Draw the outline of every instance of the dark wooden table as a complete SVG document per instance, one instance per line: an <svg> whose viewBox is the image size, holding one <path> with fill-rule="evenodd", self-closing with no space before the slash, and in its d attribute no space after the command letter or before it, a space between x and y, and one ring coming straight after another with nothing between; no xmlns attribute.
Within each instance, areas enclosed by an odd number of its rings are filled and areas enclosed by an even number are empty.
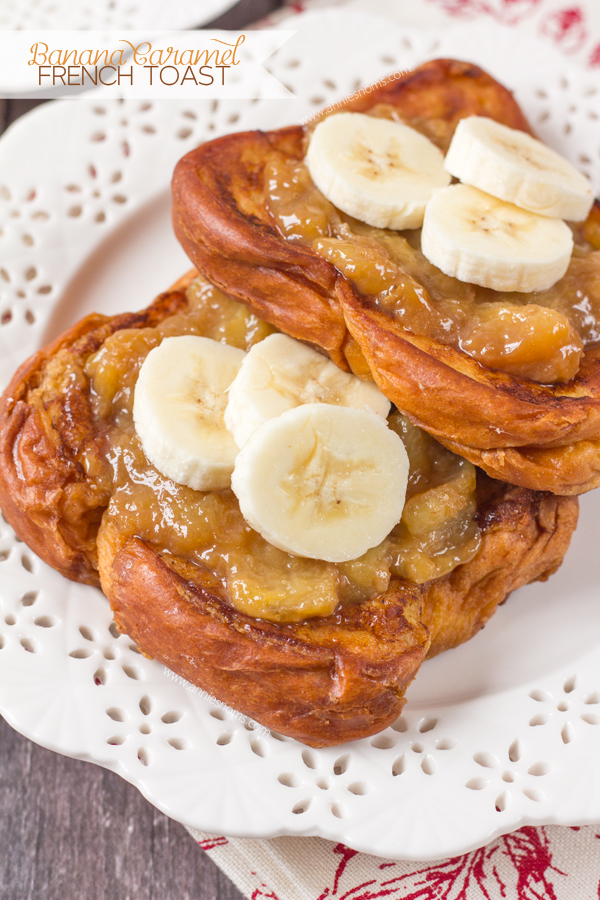
<svg viewBox="0 0 600 900"><path fill-rule="evenodd" d="M135 788L115 774L91 764L62 757L37 746L16 733L0 717L0 900L241 900L242 895L197 846L183 827L152 807ZM283 5L283 0L243 0L210 26L241 29ZM19 116L38 104L37 100L0 100L0 133Z"/></svg>

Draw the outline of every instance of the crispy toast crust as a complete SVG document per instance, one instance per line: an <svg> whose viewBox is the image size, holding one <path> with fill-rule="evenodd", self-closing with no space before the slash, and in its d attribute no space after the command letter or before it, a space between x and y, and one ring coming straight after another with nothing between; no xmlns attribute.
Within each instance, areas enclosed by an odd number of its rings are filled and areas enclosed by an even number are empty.
<svg viewBox="0 0 600 900"><path fill-rule="evenodd" d="M100 531L99 546L103 589L109 598L117 626L132 637L140 648L195 685L270 728L315 746L336 744L377 733L397 718L404 704L404 693L429 650L429 634L421 619L422 601L420 589L398 581L380 598L343 609L335 616L311 619L285 626L249 617L229 606L208 574L197 569L180 574L167 559L133 536L120 547L119 536L110 529Z"/></svg>
<svg viewBox="0 0 600 900"><path fill-rule="evenodd" d="M226 292L246 303L262 317L293 336L319 345L340 367L349 369L349 344L358 343L371 374L385 394L414 421L452 449L474 461L492 475L531 488L578 494L600 484L600 347L585 352L579 372L569 384L548 386L487 369L459 350L405 330L358 293L334 266L308 247L287 241L278 233L263 202L263 173L266 156L275 148L290 159L303 159L306 129L299 126L266 133L252 132L229 135L200 146L178 162L173 179L173 220L176 233L189 258ZM404 116L437 120L450 135L459 118L473 114L486 115L512 127L531 130L511 94L478 67L450 60L436 60L366 96L348 100L341 108L363 110L382 102L395 105ZM600 207L593 208L590 219L600 218Z"/></svg>
<svg viewBox="0 0 600 900"><path fill-rule="evenodd" d="M188 304L183 290L196 273L192 272L143 312L113 317L89 316L21 367L0 402L0 507L21 538L48 563L73 580L101 584L110 601L117 624L135 640L143 652L157 658L176 673L268 727L315 746L335 744L376 733L396 719L404 704L404 693L425 657L468 639L482 627L511 590L532 580L547 577L560 565L577 521L577 500L512 487L481 477L479 488L479 511L483 545L473 560L442 579L418 587L394 578L387 592L374 600L340 608L333 616L282 626L245 616L230 605L222 584L209 572L161 548L151 547L133 534L122 534L107 517L97 530L111 496L105 479L97 479L88 467L94 451L102 452L106 439L91 414L89 383L83 369L87 357L118 329L154 326Z"/></svg>
<svg viewBox="0 0 600 900"><path fill-rule="evenodd" d="M99 545L103 589L109 598L117 626L130 635L143 650L186 679L264 725L318 748L376 734L395 720L405 704L404 694L424 659L464 642L481 629L512 590L531 581L547 578L560 565L577 519L577 500L493 483L484 477L480 513L483 530L482 547L474 559L443 578L418 587L394 578L385 594L373 600L343 608L333 616L282 626L255 619L234 610L198 570L177 571L173 562L134 537L124 541L113 531L100 530Z"/></svg>

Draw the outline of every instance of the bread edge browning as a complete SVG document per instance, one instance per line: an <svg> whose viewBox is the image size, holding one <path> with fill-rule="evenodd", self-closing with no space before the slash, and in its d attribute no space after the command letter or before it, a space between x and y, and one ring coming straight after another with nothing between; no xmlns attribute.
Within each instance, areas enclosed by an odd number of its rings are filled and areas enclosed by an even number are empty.
<svg viewBox="0 0 600 900"><path fill-rule="evenodd" d="M423 620L429 629L431 640L428 658L462 643L474 636L487 622L512 591L537 580L546 581L561 565L578 521L579 505L577 497L556 496L548 492L538 492L514 486L507 486L478 473L479 497L478 516L482 533L482 545L476 556L468 563L455 569L445 577L427 584L424 600Z"/></svg>
<svg viewBox="0 0 600 900"><path fill-rule="evenodd" d="M45 562L71 580L99 586L96 546L96 535L102 513L109 499L86 490L85 449L93 431L91 406L81 384L75 383L63 389L59 374L42 403L34 395L48 376L49 370L61 352L85 358L101 346L105 338L119 329L151 325L188 302L181 292L195 273L195 269L140 313L127 313L111 317L94 314L85 317L31 357L18 369L0 398L0 507L6 520L25 543Z"/></svg>

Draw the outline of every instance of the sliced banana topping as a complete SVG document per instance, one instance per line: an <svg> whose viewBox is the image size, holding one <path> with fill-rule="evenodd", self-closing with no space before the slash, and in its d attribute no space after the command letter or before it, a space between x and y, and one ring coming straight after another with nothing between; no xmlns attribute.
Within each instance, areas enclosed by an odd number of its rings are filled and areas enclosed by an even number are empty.
<svg viewBox="0 0 600 900"><path fill-rule="evenodd" d="M312 403L291 409L263 424L248 441L238 455L232 479L232 487L239 501L242 513L249 524L273 545L292 554L334 562L353 560L382 542L402 516L409 470L407 453L401 440L380 416L365 410L319 403Z"/></svg>
<svg viewBox="0 0 600 900"><path fill-rule="evenodd" d="M534 214L467 185L455 184L436 192L426 209L421 238L421 250L428 260L449 276L499 291L529 292L546 290L566 273L573 247L573 237L570 229L563 221Z"/></svg>
<svg viewBox="0 0 600 900"><path fill-rule="evenodd" d="M400 123L359 113L344 112L329 116L317 125L312 135L305 160L313 181L326 198L345 213L373 226L394 229L412 229L421 226L425 207L434 190L449 184L450 178L443 166L443 156L437 147L418 131Z"/></svg>
<svg viewBox="0 0 600 900"><path fill-rule="evenodd" d="M228 487L238 448L224 424L224 414L227 401L227 389L237 374L245 354L242 350L204 337L187 335L167 338L149 353L141 368L135 390L133 413L135 426L146 456L161 473L175 481L200 491L215 490Z"/></svg>
<svg viewBox="0 0 600 900"><path fill-rule="evenodd" d="M302 404L319 402L371 410L386 418L392 405L373 382L362 380L338 368L331 360L297 340L283 334L274 334L253 346L243 361L239 371L229 389L229 400L225 413L225 423L239 448L243 447L255 431L266 421Z"/></svg>
<svg viewBox="0 0 600 900"><path fill-rule="evenodd" d="M448 172L465 183L476 187L494 196L541 215L576 221L586 219L594 199L590 181L563 157L547 146L524 132L510 128L491 119L478 116L470 116L459 122L447 153L444 165Z"/></svg>

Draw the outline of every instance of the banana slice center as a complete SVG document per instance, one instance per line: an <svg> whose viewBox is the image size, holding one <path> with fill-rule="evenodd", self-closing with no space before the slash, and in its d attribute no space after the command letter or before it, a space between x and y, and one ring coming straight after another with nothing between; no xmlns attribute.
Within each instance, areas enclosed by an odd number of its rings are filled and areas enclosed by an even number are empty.
<svg viewBox="0 0 600 900"><path fill-rule="evenodd" d="M331 398L332 393L331 380L327 372L323 372L320 377L305 376L306 380L303 384L299 378L298 373L289 371L283 368L267 363L270 373L269 388L277 392L295 405L319 401Z"/></svg>
<svg viewBox="0 0 600 900"><path fill-rule="evenodd" d="M374 501L369 496L364 479L370 474L380 474L369 460L363 459L350 460L337 454L333 448L326 446L322 435L312 429L312 445L298 463L296 469L281 480L281 489L288 498L292 508L297 510L309 500L311 507L311 518L318 519L335 517L345 519L353 507L366 507ZM358 484L358 477L362 483Z"/></svg>
<svg viewBox="0 0 600 900"><path fill-rule="evenodd" d="M523 241L525 235L531 232L533 225L523 217L523 219L509 218L502 214L502 209L485 211L478 217L473 218L465 217L465 226L474 232L483 232L491 238L500 242L506 246L510 246Z"/></svg>
<svg viewBox="0 0 600 900"><path fill-rule="evenodd" d="M541 153L533 154L524 149L523 146L509 140L496 138L496 144L502 149L512 156L518 161L527 163L527 165L542 172L551 172L560 173L564 169L556 165L552 165L550 159L541 159Z"/></svg>
<svg viewBox="0 0 600 900"><path fill-rule="evenodd" d="M221 391L215 391L209 385L209 375L206 366L203 361L197 361L189 373L189 392L187 396L179 392L170 393L167 398L180 418L187 419L193 419L200 423L222 423L227 400L226 395Z"/></svg>
<svg viewBox="0 0 600 900"><path fill-rule="evenodd" d="M343 155L351 162L355 162L357 173L370 180L388 176L392 173L401 173L418 175L414 169L410 167L403 161L399 148L392 145L382 151L378 151L364 143L360 143L355 149Z"/></svg>

